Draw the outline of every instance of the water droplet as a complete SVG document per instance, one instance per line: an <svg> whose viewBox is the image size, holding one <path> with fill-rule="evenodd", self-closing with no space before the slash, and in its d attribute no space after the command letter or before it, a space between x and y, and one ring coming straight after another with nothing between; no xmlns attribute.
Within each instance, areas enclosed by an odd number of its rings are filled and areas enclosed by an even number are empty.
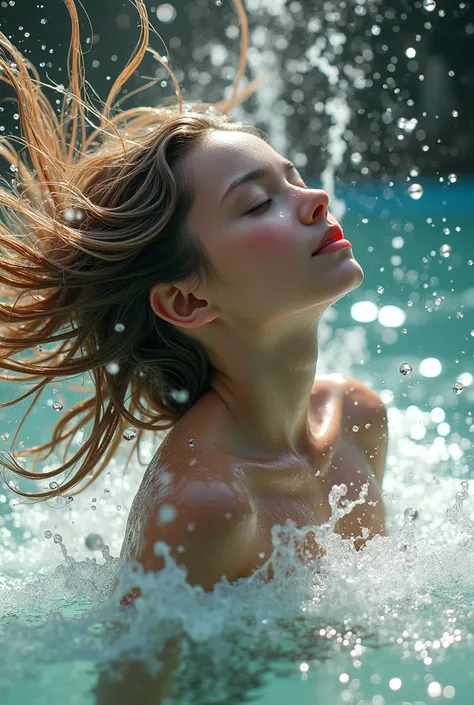
<svg viewBox="0 0 474 705"><path fill-rule="evenodd" d="M114 375L118 374L120 367L118 363L114 361L109 363L106 366L106 370L109 374Z"/></svg>
<svg viewBox="0 0 474 705"><path fill-rule="evenodd" d="M424 192L423 187L419 184L414 183L409 186L407 192L410 197L414 200L418 200L422 197Z"/></svg>
<svg viewBox="0 0 474 705"><path fill-rule="evenodd" d="M450 183L454 183L456 182L458 177L457 176L457 175L453 173L448 176L448 180Z"/></svg>
<svg viewBox="0 0 474 705"><path fill-rule="evenodd" d="M464 389L464 385L460 382L454 383L453 390L455 394L460 394L462 393Z"/></svg>
<svg viewBox="0 0 474 705"><path fill-rule="evenodd" d="M407 523L411 523L416 521L418 519L419 515L419 514L418 510L411 508L407 508L404 513L404 516Z"/></svg>
<svg viewBox="0 0 474 705"><path fill-rule="evenodd" d="M181 404L186 404L189 400L189 392L185 389L175 389L171 390L170 395L175 401Z"/></svg>
<svg viewBox="0 0 474 705"><path fill-rule="evenodd" d="M431 12L436 8L436 4L435 0L424 0L423 5L423 7L426 11Z"/></svg>
<svg viewBox="0 0 474 705"><path fill-rule="evenodd" d="M157 7L156 13L157 19L164 23L169 23L175 19L177 12L175 8L172 4L168 3L163 3Z"/></svg>
<svg viewBox="0 0 474 705"><path fill-rule="evenodd" d="M193 448L195 447L195 443L194 439L189 439L188 443L189 447Z"/></svg>
<svg viewBox="0 0 474 705"><path fill-rule="evenodd" d="M102 537L98 534L89 534L85 540L86 547L90 550L94 551L99 550L103 547L104 543Z"/></svg>
<svg viewBox="0 0 474 705"><path fill-rule="evenodd" d="M447 258L450 256L452 249L451 245L447 244L443 244L440 248L439 252L442 257Z"/></svg>
<svg viewBox="0 0 474 705"><path fill-rule="evenodd" d="M135 439L137 435L137 432L135 428L131 426L127 427L126 427L122 433L122 436L125 440L130 441Z"/></svg>
<svg viewBox="0 0 474 705"><path fill-rule="evenodd" d="M404 376L408 376L412 374L413 370L412 366L408 363L406 362L401 365L399 369L400 373Z"/></svg>
<svg viewBox="0 0 474 705"><path fill-rule="evenodd" d="M60 411L63 409L63 405L61 402L57 401L55 401L54 403L53 401L52 408L56 411Z"/></svg>
<svg viewBox="0 0 474 705"><path fill-rule="evenodd" d="M177 515L176 509L172 505L164 504L159 508L158 517L158 524L165 524L169 523L175 519Z"/></svg>
<svg viewBox="0 0 474 705"><path fill-rule="evenodd" d="M117 323L115 326L115 331L119 333L121 333L125 331L125 325L121 323Z"/></svg>
<svg viewBox="0 0 474 705"><path fill-rule="evenodd" d="M44 532L44 536L46 539L50 539L52 536L52 532L49 530L48 530Z"/></svg>

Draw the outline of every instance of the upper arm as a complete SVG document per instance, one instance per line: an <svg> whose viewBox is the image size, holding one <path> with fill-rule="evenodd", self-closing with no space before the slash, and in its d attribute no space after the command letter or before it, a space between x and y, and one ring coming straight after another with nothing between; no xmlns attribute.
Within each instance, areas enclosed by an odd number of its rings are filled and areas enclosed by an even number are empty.
<svg viewBox="0 0 474 705"><path fill-rule="evenodd" d="M241 548L248 545L252 538L255 520L252 505L246 492L238 485L220 468L212 467L213 463L207 460L203 469L193 470L192 476L183 478L182 468L175 469L172 463L165 468L171 478L182 478L175 482L166 494L150 492L153 482L143 489L148 495L145 502L138 500L127 531L132 536L134 532L133 524L140 524L140 530L133 540L122 551L121 561L135 560L142 564L145 572L161 570L164 566L163 558L156 555L154 548L157 541L168 544L172 558L186 569L188 583L200 586L209 591L224 576L230 581L239 578L245 561L245 552ZM138 516L138 506L143 514Z"/></svg>
<svg viewBox="0 0 474 705"><path fill-rule="evenodd" d="M360 382L351 378L346 378L343 383L344 389L344 432L349 437L363 450L374 473L375 477L381 487L385 469L387 453L388 437L387 414L386 408L379 396L376 392Z"/></svg>
<svg viewBox="0 0 474 705"><path fill-rule="evenodd" d="M231 581L237 579L245 568L245 546L249 546L254 530L254 515L249 499L239 486L223 479L222 468L213 468L209 462L205 470L177 482L166 491L160 491L157 480L160 468L148 472L132 506L121 556L121 562L139 561L146 572L163 570L164 558L155 554L154 545L160 541L166 543L174 560L186 569L188 583L201 586L208 592L224 576ZM151 676L143 664L136 662L114 662L108 667L121 673L120 681L116 682L101 673L95 692L97 705L119 705L138 701L143 705L159 705L171 690L175 670L179 661L179 646L176 639L171 639L159 657L164 667L157 677ZM124 606L133 602L140 594L140 589L134 588L120 600ZM171 477L183 477L182 466L175 468L172 462L164 471Z"/></svg>

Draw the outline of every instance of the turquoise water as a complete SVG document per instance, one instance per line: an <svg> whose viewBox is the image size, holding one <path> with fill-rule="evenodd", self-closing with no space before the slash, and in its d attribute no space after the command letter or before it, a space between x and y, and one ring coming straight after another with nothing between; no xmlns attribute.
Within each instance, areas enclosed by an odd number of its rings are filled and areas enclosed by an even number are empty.
<svg viewBox="0 0 474 705"><path fill-rule="evenodd" d="M144 470L134 460L126 465L127 441L105 475L72 502L20 504L12 493L0 493L0 532L2 551L0 606L0 693L2 705L64 703L92 705L98 665L120 656L140 659L153 666L153 655L166 635L180 633L183 653L178 679L178 703L222 703L362 705L419 705L437 700L471 705L474 674L472 651L474 607L474 531L468 482L473 471L474 341L474 222L473 183L460 176L455 183L411 179L424 189L419 201L406 194L408 184L364 184L341 190L348 208L342 223L367 276L361 288L329 310L320 331L321 351L319 373L348 373L370 384L383 396L389 411L390 445L384 489L390 536L372 541L363 552L356 553L327 527L318 529L328 555L315 567L298 566L275 532L276 580L264 586L256 579L218 587L212 596L187 587L184 574L171 561L160 576L121 575L123 581L141 582L144 597L134 617L118 615L117 598L109 598L129 507ZM85 392L71 392L63 383L52 386L20 437L26 445L46 439L58 414L51 404L60 399L66 408ZM8 408L0 418L0 433L13 435L22 413ZM90 551L84 539L98 533L108 548ZM149 438L148 457L156 450L157 438ZM286 528L290 540L298 540L302 532ZM413 367L409 376L399 374L403 362ZM371 313L378 317L366 323L356 319ZM0 449L8 450L8 439L0 441Z"/></svg>

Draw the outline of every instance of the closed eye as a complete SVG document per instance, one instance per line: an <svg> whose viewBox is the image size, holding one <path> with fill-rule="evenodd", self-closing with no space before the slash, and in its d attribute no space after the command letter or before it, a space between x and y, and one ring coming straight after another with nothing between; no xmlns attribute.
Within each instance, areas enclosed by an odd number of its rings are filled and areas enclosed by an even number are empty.
<svg viewBox="0 0 474 705"><path fill-rule="evenodd" d="M273 204L274 200L270 198L258 205L253 208L244 214L244 215L248 215L254 213L263 212L267 210ZM299 186L304 189L308 188L307 187L306 185L303 181Z"/></svg>
<svg viewBox="0 0 474 705"><path fill-rule="evenodd" d="M263 212L262 209L268 210L266 209L273 203L273 199L267 199L267 200L263 202L257 206L248 211L248 212L244 214L247 215L257 212Z"/></svg>

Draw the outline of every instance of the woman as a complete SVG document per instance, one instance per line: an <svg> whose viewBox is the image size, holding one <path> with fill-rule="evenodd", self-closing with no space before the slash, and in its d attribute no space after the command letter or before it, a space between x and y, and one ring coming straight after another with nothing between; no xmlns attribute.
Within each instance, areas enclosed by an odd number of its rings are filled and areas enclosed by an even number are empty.
<svg viewBox="0 0 474 705"><path fill-rule="evenodd" d="M45 499L88 486L107 465L130 424L137 430L136 448L145 430L170 431L146 472L131 509L121 556L122 563L137 559L147 572L161 569L163 561L153 552L156 541L166 541L175 560L187 568L189 582L210 591L223 575L230 581L251 575L271 554L271 527L291 519L298 525L319 524L329 519L328 492L334 484L347 484L347 499L356 499L368 482L368 499L339 521L336 530L360 547L372 535L385 533L380 487L385 464L387 431L385 410L377 394L353 379L316 377L318 323L325 308L362 283L362 271L330 210L326 192L307 188L297 169L270 147L259 130L231 120L227 113L256 88L252 85L238 97L236 88L245 70L248 30L241 0L234 0L242 28L242 61L231 97L210 109L209 103L185 107L171 68L155 53L176 85L178 106L113 111L113 100L144 57L149 29L143 0L136 0L143 32L135 53L114 84L101 114L82 99L83 79L76 8L73 0L66 0L72 22L69 81L60 118L41 90L39 76L2 34L1 78L16 90L25 148L21 153L5 140L0 149L16 175L15 188L0 190L5 222L0 226L2 302L0 348L6 380L36 380L19 398L0 404L3 409L30 395L35 403L48 382L90 371L96 394L62 415L49 443L17 454L39 458L65 444L64 465L40 476L47 481L76 466L57 489L33 495ZM84 423L92 428L75 455L67 456L74 435ZM18 463L12 455L1 462L24 479L39 477ZM123 684L117 694L101 690L100 702L118 702L126 690ZM301 554L310 559L318 554L317 544L308 538ZM86 128L93 118L100 123L93 131ZM137 592L122 599L126 605Z"/></svg>

